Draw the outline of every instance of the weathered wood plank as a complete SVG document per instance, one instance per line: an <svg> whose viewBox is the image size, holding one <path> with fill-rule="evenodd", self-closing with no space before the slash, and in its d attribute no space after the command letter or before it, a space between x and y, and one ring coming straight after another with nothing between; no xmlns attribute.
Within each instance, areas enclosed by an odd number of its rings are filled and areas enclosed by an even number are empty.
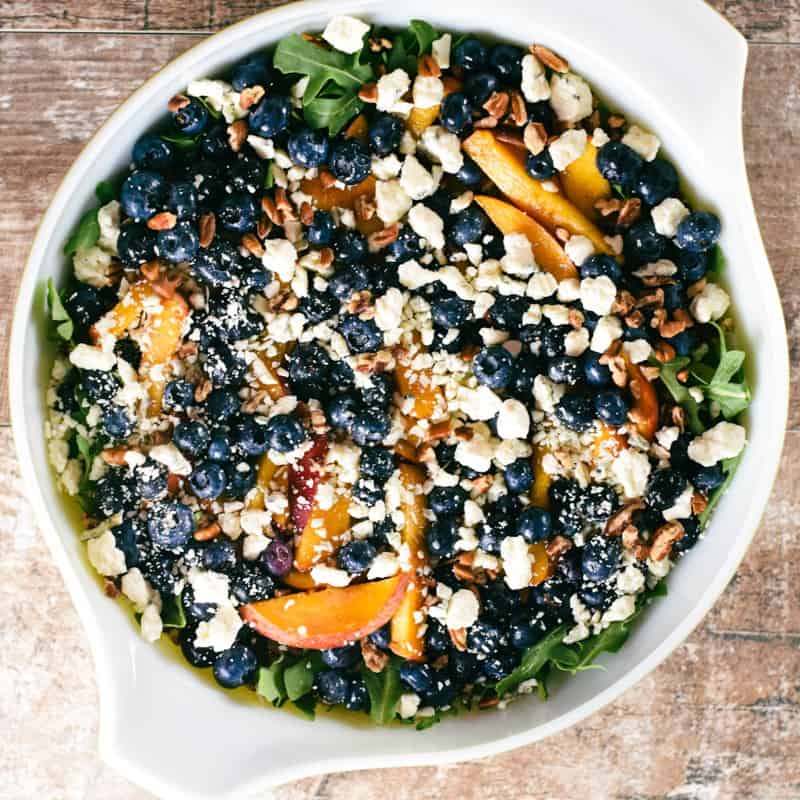
<svg viewBox="0 0 800 800"><path fill-rule="evenodd" d="M16 285L36 225L60 179L91 133L131 91L165 62L198 41L201 36L138 35L135 48L130 37L117 34L88 35L0 33L4 69L0 71L0 127L4 133L4 158L0 164L0 246L5 257L6 279L0 293L0 363L4 363L8 329ZM796 157L795 137L800 111L800 99L788 88L800 84L800 47L756 45L752 46L745 100L745 139L751 182L762 231L779 285L788 322L793 365L800 366L800 288L795 277L800 273L800 257L796 244L800 239L800 202L795 188L800 184L800 163ZM790 427L800 426L800 370L794 369ZM0 375L0 424L8 421L4 370ZM47 80L42 80L42 65L47 63Z"/></svg>
<svg viewBox="0 0 800 800"><path fill-rule="evenodd" d="M577 726L543 742L498 757L458 765L415 769L412 777L403 769L330 775L283 786L275 794L281 800L367 800L386 795L402 800L442 797L489 800L555 797L567 800L590 798L751 798L789 800L800 796L800 696L796 678L800 671L800 516L800 432L790 434L771 507L750 551L733 582L704 623L660 668L606 709ZM97 703L91 660L83 634L60 579L34 526L30 509L21 497L22 488L7 429L0 431L0 671L0 715L5 735L0 754L0 771L9 790L3 797L57 797L63 800L146 800L150 797L101 764L96 753ZM63 653L70 652L69 668L63 669ZM98 594L97 602L112 602ZM37 613L29 613L35 598Z"/></svg>

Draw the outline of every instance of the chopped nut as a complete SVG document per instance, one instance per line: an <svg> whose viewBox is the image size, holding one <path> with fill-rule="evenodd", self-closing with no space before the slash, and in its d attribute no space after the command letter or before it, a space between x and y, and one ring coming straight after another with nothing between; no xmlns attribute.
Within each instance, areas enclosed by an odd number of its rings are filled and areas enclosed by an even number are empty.
<svg viewBox="0 0 800 800"><path fill-rule="evenodd" d="M365 665L371 672L378 673L382 671L388 663L390 655L379 648L366 637L360 640L361 653Z"/></svg>
<svg viewBox="0 0 800 800"><path fill-rule="evenodd" d="M460 427L455 429L454 436L458 439L462 441L469 441L473 439L474 433L472 429L468 427Z"/></svg>
<svg viewBox="0 0 800 800"><path fill-rule="evenodd" d="M530 47L530 51L546 66L556 72L564 73L569 71L569 62L544 45L534 44Z"/></svg>
<svg viewBox="0 0 800 800"><path fill-rule="evenodd" d="M607 520L604 531L605 535L610 536L616 536L621 534L626 527L630 524L635 513L645 507L644 501L637 500L626 505Z"/></svg>
<svg viewBox="0 0 800 800"><path fill-rule="evenodd" d="M655 533L651 542L650 549L650 558L655 561L661 561L669 556L674 543L682 538L685 532L682 524L678 521L671 521L660 527Z"/></svg>
<svg viewBox="0 0 800 800"><path fill-rule="evenodd" d="M543 124L539 122L529 122L525 127L523 134L524 143L527 149L534 155L538 155L545 149L547 142L547 132Z"/></svg>
<svg viewBox="0 0 800 800"><path fill-rule="evenodd" d="M517 88L509 91L510 101L510 110L507 117L507 121L517 127L521 127L527 124L528 118L527 107L522 93Z"/></svg>
<svg viewBox="0 0 800 800"><path fill-rule="evenodd" d="M617 114L611 114L608 119L608 124L610 128L622 128L626 123L625 117Z"/></svg>
<svg viewBox="0 0 800 800"><path fill-rule="evenodd" d="M560 535L556 535L546 543L545 548L548 556L554 560L558 558L564 553L571 549L573 545L571 540L566 537Z"/></svg>
<svg viewBox="0 0 800 800"><path fill-rule="evenodd" d="M248 126L246 120L240 119L230 124L227 129L228 140L231 148L234 152L239 152L246 140L248 133Z"/></svg>
<svg viewBox="0 0 800 800"><path fill-rule="evenodd" d="M560 242L565 243L571 238L570 232L566 229L562 227L557 227L555 230L556 237Z"/></svg>
<svg viewBox="0 0 800 800"><path fill-rule="evenodd" d="M707 280L704 276L697 281L690 285L687 289L687 298L692 299L697 295L707 286Z"/></svg>
<svg viewBox="0 0 800 800"><path fill-rule="evenodd" d="M657 288L652 291L642 294L636 302L636 308L663 307L664 303L664 290L661 288Z"/></svg>
<svg viewBox="0 0 800 800"><path fill-rule="evenodd" d="M399 233L399 225L396 223L387 227L380 231L374 232L367 237L368 244L371 250L380 250L397 240Z"/></svg>
<svg viewBox="0 0 800 800"><path fill-rule="evenodd" d="M624 320L627 326L631 328L637 328L641 327L645 320L643 313L637 310L632 312L625 316Z"/></svg>
<svg viewBox="0 0 800 800"><path fill-rule="evenodd" d="M256 236L250 233L247 233L242 236L241 243L244 248L251 254L260 259L265 253L264 247Z"/></svg>
<svg viewBox="0 0 800 800"><path fill-rule="evenodd" d="M507 113L510 103L510 98L507 92L500 92L494 91L482 106L484 110L497 120L501 119Z"/></svg>
<svg viewBox="0 0 800 800"><path fill-rule="evenodd" d="M183 281L183 276L176 275L171 278L164 276L155 281L151 284L154 291L162 298L167 299L174 297L176 291Z"/></svg>
<svg viewBox="0 0 800 800"><path fill-rule="evenodd" d="M523 138L518 132L505 128L498 128L495 136L496 140L503 143L520 150L524 151L527 149L523 140Z"/></svg>
<svg viewBox="0 0 800 800"><path fill-rule="evenodd" d="M336 178L329 170L325 169L320 169L319 175L320 183L323 189L328 189L333 187L336 183Z"/></svg>
<svg viewBox="0 0 800 800"><path fill-rule="evenodd" d="M449 627L448 631L451 641L456 650L463 652L467 651L467 633L465 628L453 629Z"/></svg>
<svg viewBox="0 0 800 800"><path fill-rule="evenodd" d="M266 214L262 214L256 226L256 233L259 238L263 240L268 236L272 228L272 223L269 219Z"/></svg>
<svg viewBox="0 0 800 800"><path fill-rule="evenodd" d="M638 198L629 198L625 200L620 209L616 224L619 227L625 228L629 227L639 219L641 215L641 200Z"/></svg>
<svg viewBox="0 0 800 800"><path fill-rule="evenodd" d="M417 70L418 76L425 77L439 77L441 74L441 69L435 58L431 54L427 54L418 59Z"/></svg>
<svg viewBox="0 0 800 800"><path fill-rule="evenodd" d="M194 398L196 402L201 402L205 401L213 389L213 384L210 380L206 378L197 386L194 392Z"/></svg>
<svg viewBox="0 0 800 800"><path fill-rule="evenodd" d="M158 280L163 272L163 264L157 259L146 262L140 266L140 271L145 279L151 282Z"/></svg>
<svg viewBox="0 0 800 800"><path fill-rule="evenodd" d="M151 230L155 231L170 230L176 226L177 218L174 213L168 211L164 211L154 214L147 222L147 227Z"/></svg>
<svg viewBox="0 0 800 800"><path fill-rule="evenodd" d="M437 422L430 425L426 433L426 442L435 441L448 437L452 431L452 425L450 419Z"/></svg>
<svg viewBox="0 0 800 800"><path fill-rule="evenodd" d="M256 85L251 87L247 87L241 91L239 101L240 108L247 110L259 102L265 96L265 91L263 87L259 85Z"/></svg>
<svg viewBox="0 0 800 800"><path fill-rule="evenodd" d="M125 463L125 456L129 449L125 447L115 447L113 448L108 448L101 451L101 457L104 462L110 465L117 466L123 466Z"/></svg>
<svg viewBox="0 0 800 800"><path fill-rule="evenodd" d="M167 105L168 112L174 113L188 106L191 101L186 95L180 94L175 94L169 101Z"/></svg>
<svg viewBox="0 0 800 800"><path fill-rule="evenodd" d="M489 491L493 483L493 479L491 475L482 475L472 481L472 490L475 495L478 496L482 495Z"/></svg>
<svg viewBox="0 0 800 800"><path fill-rule="evenodd" d="M287 221L292 221L297 219L297 215L293 206L287 195L286 190L282 187L275 187L275 206L277 211L280 215L280 219L281 225Z"/></svg>
<svg viewBox="0 0 800 800"><path fill-rule="evenodd" d="M601 198L594 203L594 207L599 211L601 215L605 217L617 212L622 208L622 201L617 198L608 198L610 199Z"/></svg>
<svg viewBox="0 0 800 800"><path fill-rule="evenodd" d="M308 226L313 224L315 209L309 202L303 202L300 208L300 220L304 225Z"/></svg>
<svg viewBox="0 0 800 800"><path fill-rule="evenodd" d="M676 350L672 345L660 339L654 346L654 355L657 360L662 363L667 363L673 360L676 356Z"/></svg>
<svg viewBox="0 0 800 800"><path fill-rule="evenodd" d="M417 454L417 449L412 443L407 440L400 440L395 444L394 449L397 455L404 460L416 463L418 459Z"/></svg>
<svg viewBox="0 0 800 800"><path fill-rule="evenodd" d="M331 247L323 247L317 251L318 255L318 260L317 262L320 269L326 269L331 266L334 260L334 253Z"/></svg>
<svg viewBox="0 0 800 800"><path fill-rule="evenodd" d="M242 410L246 413L250 414L255 413L263 401L268 395L267 390L257 390L242 406Z"/></svg>
<svg viewBox="0 0 800 800"><path fill-rule="evenodd" d="M105 595L112 599L119 597L120 591L117 585L113 580L109 578L104 578L104 591Z"/></svg>
<svg viewBox="0 0 800 800"><path fill-rule="evenodd" d="M192 341L185 341L179 348L176 354L179 359L184 359L184 360L196 355L198 351L198 347L196 343Z"/></svg>
<svg viewBox="0 0 800 800"><path fill-rule="evenodd" d="M705 511L708 505L708 499L702 494L698 492L694 492L691 502L691 506L692 514L699 515Z"/></svg>
<svg viewBox="0 0 800 800"><path fill-rule="evenodd" d="M580 330L583 326L585 319L583 314L577 308L570 308L568 315L568 321L571 327L576 330Z"/></svg>
<svg viewBox="0 0 800 800"><path fill-rule="evenodd" d="M208 212L201 215L198 222L199 236L199 244L201 248L207 248L212 242L214 238L216 229L216 219L213 212Z"/></svg>
<svg viewBox="0 0 800 800"><path fill-rule="evenodd" d="M681 431L685 431L686 421L686 414L684 409L680 406L675 405L671 411L671 420Z"/></svg>
<svg viewBox="0 0 800 800"><path fill-rule="evenodd" d="M490 115L477 120L473 123L473 127L477 129L489 129L497 127L498 123L498 119Z"/></svg>
<svg viewBox="0 0 800 800"><path fill-rule="evenodd" d="M658 329L660 335L664 338L671 338L681 333L694 324L691 318L683 309L676 309L673 314L673 319L661 323Z"/></svg>
<svg viewBox="0 0 800 800"><path fill-rule="evenodd" d="M628 291L623 289L619 291L612 306L612 314L620 315L624 317L634 308L636 302L634 296Z"/></svg>
<svg viewBox="0 0 800 800"><path fill-rule="evenodd" d="M628 524L621 530L621 538L623 546L626 550L633 550L640 542L639 533L636 527L632 524Z"/></svg>
<svg viewBox="0 0 800 800"><path fill-rule="evenodd" d="M378 95L378 91L376 83L370 82L362 85L358 92L358 98L363 102L372 104L377 103Z"/></svg>
<svg viewBox="0 0 800 800"><path fill-rule="evenodd" d="M388 38L382 37L370 37L368 40L368 45L371 52L377 53L386 50L391 50L393 46L392 42Z"/></svg>
<svg viewBox="0 0 800 800"><path fill-rule="evenodd" d="M647 381L652 382L658 379L661 373L661 371L659 367L644 364L640 366L640 371Z"/></svg>
<svg viewBox="0 0 800 800"><path fill-rule="evenodd" d="M371 219L375 216L377 208L374 198L368 195L358 195L353 202L353 209L358 221L366 221Z"/></svg>
<svg viewBox="0 0 800 800"><path fill-rule="evenodd" d="M208 541L217 537L221 532L221 526L215 521L207 525L196 529L192 537L197 541Z"/></svg>
<svg viewBox="0 0 800 800"><path fill-rule="evenodd" d="M267 216L271 223L279 225L283 223L276 207L275 201L270 195L265 195L262 197L261 204L262 210Z"/></svg>

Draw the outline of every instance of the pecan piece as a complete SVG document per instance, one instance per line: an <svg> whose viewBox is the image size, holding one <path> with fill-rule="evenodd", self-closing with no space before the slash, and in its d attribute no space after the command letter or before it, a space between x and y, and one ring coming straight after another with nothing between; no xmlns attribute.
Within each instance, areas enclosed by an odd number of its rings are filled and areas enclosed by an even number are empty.
<svg viewBox="0 0 800 800"><path fill-rule="evenodd" d="M399 231L399 225L396 223L381 230L368 235L367 240L370 251L374 252L382 249L398 239Z"/></svg>
<svg viewBox="0 0 800 800"><path fill-rule="evenodd" d="M629 227L639 219L641 215L641 200L638 198L629 198L625 200L620 209L616 224L619 227L625 228Z"/></svg>
<svg viewBox="0 0 800 800"><path fill-rule="evenodd" d="M510 110L507 117L507 121L517 127L521 127L527 124L528 118L527 107L522 93L519 90L513 89L509 91L510 101Z"/></svg>
<svg viewBox="0 0 800 800"><path fill-rule="evenodd" d="M263 87L259 85L256 85L251 87L247 87L241 91L239 101L241 108L246 110L257 104L265 96L265 91Z"/></svg>
<svg viewBox="0 0 800 800"><path fill-rule="evenodd" d="M177 218L174 213L167 211L162 211L152 216L147 222L147 226L150 230L157 231L170 230L176 226Z"/></svg>
<svg viewBox="0 0 800 800"><path fill-rule="evenodd" d="M418 59L417 70L418 68L418 76L425 77L439 77L441 74L441 69L435 58L431 54L427 54Z"/></svg>
<svg viewBox="0 0 800 800"><path fill-rule="evenodd" d="M214 238L216 230L216 219L213 212L208 212L201 215L199 219L198 226L199 244L201 248L207 248L212 242Z"/></svg>
<svg viewBox="0 0 800 800"><path fill-rule="evenodd" d="M361 86L358 92L358 98L363 102L373 104L377 103L378 95L377 83L371 82L370 83L366 83Z"/></svg>
<svg viewBox="0 0 800 800"><path fill-rule="evenodd" d="M684 536L685 531L682 525L679 521L671 521L657 529L653 537L650 548L650 557L655 561L660 561L666 558L670 555L673 544Z"/></svg>
<svg viewBox="0 0 800 800"><path fill-rule="evenodd" d="M125 463L125 455L128 451L128 448L123 447L105 448L100 454L103 461L107 464L115 466L123 466Z"/></svg>
<svg viewBox="0 0 800 800"><path fill-rule="evenodd" d="M221 528L218 522L214 521L195 530L193 537L195 541L208 541L217 537L221 532Z"/></svg>
<svg viewBox="0 0 800 800"><path fill-rule="evenodd" d="M230 124L227 129L227 134L230 147L235 152L239 152L244 144L248 134L248 126L246 120L240 119Z"/></svg>
<svg viewBox="0 0 800 800"><path fill-rule="evenodd" d="M554 560L558 558L564 553L571 549L573 545L571 540L561 535L556 535L546 543L545 548L548 556Z"/></svg>
<svg viewBox="0 0 800 800"><path fill-rule="evenodd" d="M251 254L259 259L264 255L265 251L263 246L257 237L251 233L245 233L242 237L241 242L242 246Z"/></svg>
<svg viewBox="0 0 800 800"><path fill-rule="evenodd" d="M360 640L361 653L365 665L371 672L378 673L382 671L386 666L389 660L389 654L381 650L366 637Z"/></svg>
<svg viewBox="0 0 800 800"><path fill-rule="evenodd" d="M174 113L188 106L191 101L185 94L176 94L168 101L167 108L169 112Z"/></svg>
<svg viewBox="0 0 800 800"><path fill-rule="evenodd" d="M510 98L507 92L500 92L494 91L483 105L483 109L493 117L498 120L502 118L508 110L510 103Z"/></svg>
<svg viewBox="0 0 800 800"><path fill-rule="evenodd" d="M643 509L645 505L641 499L628 504L614 514L607 520L604 531L605 535L610 536L619 536L630 523L636 511Z"/></svg>
<svg viewBox="0 0 800 800"><path fill-rule="evenodd" d="M569 64L567 60L557 54L549 48L543 45L537 44L533 44L530 48L531 53L535 56L546 66L556 72L563 73L569 71Z"/></svg>

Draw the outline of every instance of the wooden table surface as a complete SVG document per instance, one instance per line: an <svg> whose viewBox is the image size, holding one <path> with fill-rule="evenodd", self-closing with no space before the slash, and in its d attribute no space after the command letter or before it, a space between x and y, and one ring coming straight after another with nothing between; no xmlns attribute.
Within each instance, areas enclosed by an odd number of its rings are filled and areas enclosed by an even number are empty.
<svg viewBox="0 0 800 800"><path fill-rule="evenodd" d="M488 760L415 770L413 776L401 769L322 776L282 787L275 794L282 799L368 800L383 795L405 800L424 798L513 798L716 800L720 798L800 799L800 389L795 368L787 439L777 484L755 543L723 597L696 632L657 670L607 708L577 726L546 741ZM36 224L61 178L91 133L146 76L210 32L275 3L237 0L0 0L0 251L5 277L0 288L0 362L5 368L7 339L16 287ZM97 696L86 639L25 503L10 438L4 370L0 381L0 800L39 798L65 800L144 800L150 796L112 772L96 755ZM800 358L800 149L800 0L716 0L715 4L750 40L744 124L749 173L762 231L783 299L794 368Z"/></svg>

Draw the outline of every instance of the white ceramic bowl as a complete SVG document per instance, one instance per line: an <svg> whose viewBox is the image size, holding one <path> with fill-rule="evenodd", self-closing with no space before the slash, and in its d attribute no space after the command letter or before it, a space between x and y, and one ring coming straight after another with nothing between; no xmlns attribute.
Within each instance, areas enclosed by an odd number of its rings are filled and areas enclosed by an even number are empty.
<svg viewBox="0 0 800 800"><path fill-rule="evenodd" d="M657 665L687 636L722 592L747 549L769 495L781 450L787 409L788 359L781 305L760 238L747 183L741 136L741 100L747 48L743 38L700 0L620 0L598 5L579 0L459 0L451 2L365 0L295 3L254 17L203 41L162 70L124 103L97 133L66 176L40 226L21 286L13 327L10 368L12 418L21 469L39 523L86 628L95 658L101 702L100 749L103 757L126 776L156 794L172 798L240 797L263 787L326 771L436 763L485 756L529 743L567 727L611 701ZM321 713L314 724L213 688L164 649L145 644L132 626L128 609L105 598L88 568L65 502L58 494L45 455L43 386L52 356L42 334L39 288L49 276L59 281L66 273L60 245L91 200L94 184L127 164L134 139L162 115L168 99L195 77L214 75L243 55L297 31L321 29L334 12L350 12L387 25L402 26L416 16L448 30L485 32L520 43L543 41L565 56L611 104L658 133L692 191L723 220L722 246L729 262L726 278L750 349L755 398L750 413L750 443L730 492L718 508L709 535L669 578L670 597L651 608L622 652L604 660L608 669L580 674L543 704L532 697L504 711L448 720L421 734L401 725L384 729L350 725Z"/></svg>

